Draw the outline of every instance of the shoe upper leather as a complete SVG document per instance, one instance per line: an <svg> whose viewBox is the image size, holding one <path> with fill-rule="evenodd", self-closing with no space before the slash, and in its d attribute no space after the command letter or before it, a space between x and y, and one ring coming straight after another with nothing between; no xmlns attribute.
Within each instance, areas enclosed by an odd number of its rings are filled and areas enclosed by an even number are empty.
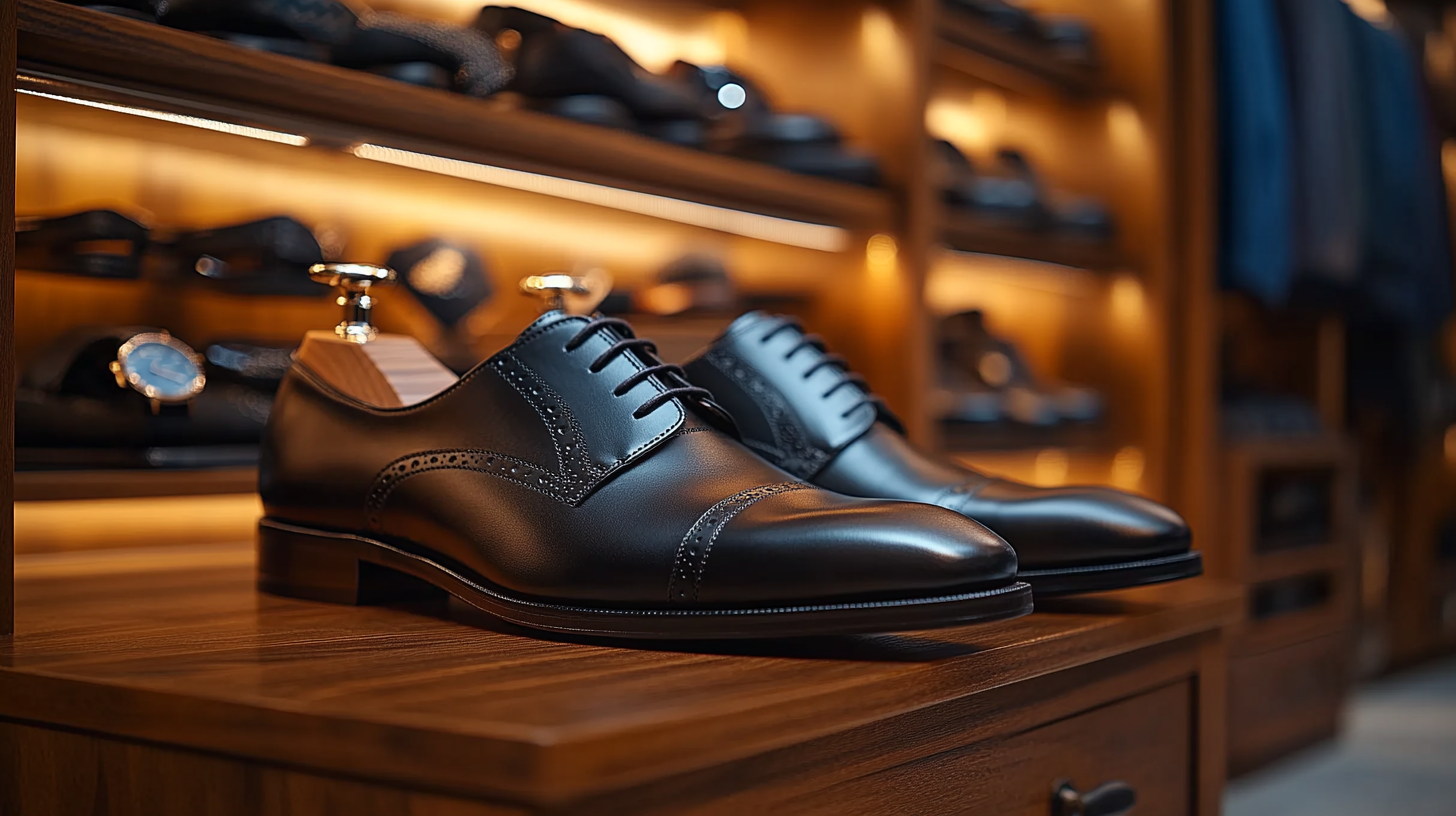
<svg viewBox="0 0 1456 816"><path fill-rule="evenodd" d="M910 445L894 417L845 366L842 358L826 353L821 340L805 334L789 319L753 312L740 317L716 342L684 367L693 383L708 389L735 420L747 447L795 476L846 495L916 502L948 508L983 523L1014 546L1023 570L1108 563L1177 554L1188 550L1191 536L1185 522L1173 511L1147 499L1105 487L1042 488L988 476L923 454Z"/></svg>
<svg viewBox="0 0 1456 816"><path fill-rule="evenodd" d="M619 323L550 313L528 328L514 344L464 375L456 385L420 404L392 409L367 406L334 391L299 363L281 384L261 451L260 488L268 517L318 528L356 532L420 552L516 594L600 605L732 605L925 596L1007 584L1016 574L1015 554L994 533L954 513L895 502L854 499L811 486L758 458L705 418L712 411L646 352Z"/></svg>

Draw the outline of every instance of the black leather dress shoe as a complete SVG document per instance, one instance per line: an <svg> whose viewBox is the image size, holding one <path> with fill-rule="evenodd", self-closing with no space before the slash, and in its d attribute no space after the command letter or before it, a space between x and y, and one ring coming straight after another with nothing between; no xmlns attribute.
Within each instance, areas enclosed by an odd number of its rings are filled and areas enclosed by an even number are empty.
<svg viewBox="0 0 1456 816"><path fill-rule="evenodd" d="M915 504L850 498L806 484L755 456L720 428L732 425L702 389L690 385L619 319L571 317L552 311L529 327L513 345L476 367L440 394L417 404L389 410L357 402L334 391L301 361L284 377L266 434L261 459L260 587L277 594L358 604L445 590L504 619L527 627L608 636L656 638L770 637L921 629L1016 616L1030 611L1030 589L1015 580L1015 552L983 526L950 511Z"/></svg>
<svg viewBox="0 0 1456 816"><path fill-rule="evenodd" d="M1039 596L1094 591L1191 577L1202 573L1201 554L1189 550L1191 535L1184 521L1170 509L1133 495L1102 487L1040 488L988 476L926 456L910 446L894 416L867 389L862 378L847 371L843 358L825 352L821 340L804 334L793 320L755 312L739 317L724 335L685 367L690 381L713 392L715 401L733 415L745 444L786 471L819 486L847 495L905 500L946 507L981 522L1007 540L1017 550L1021 577Z"/></svg>

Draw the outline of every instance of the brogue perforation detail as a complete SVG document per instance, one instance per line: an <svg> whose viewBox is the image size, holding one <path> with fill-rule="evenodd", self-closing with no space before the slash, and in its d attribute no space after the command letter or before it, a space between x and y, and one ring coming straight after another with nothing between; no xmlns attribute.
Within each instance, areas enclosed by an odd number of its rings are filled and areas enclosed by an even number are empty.
<svg viewBox="0 0 1456 816"><path fill-rule="evenodd" d="M503 479L536 491L572 506L577 505L602 478L603 472L591 459L582 431L571 411L558 394L512 355L506 354L490 361L490 368L530 404L548 431L556 454L556 469L550 469L518 457L481 449L445 449L420 452L400 457L387 464L376 476L366 501L365 516L370 529L379 530L381 523L381 512L392 492L405 480L423 473L440 470L461 470L481 473Z"/></svg>
<svg viewBox="0 0 1456 816"><path fill-rule="evenodd" d="M732 519L752 505L766 498L783 493L810 488L807 484L800 482L784 482L750 488L720 501L704 512L683 537L675 557L668 583L668 602L673 603L696 603L711 550L721 533Z"/></svg>
<svg viewBox="0 0 1456 816"><path fill-rule="evenodd" d="M751 367L740 362L731 355L719 349L713 349L706 354L704 359L733 380L742 388L753 396L754 402L764 413L772 429L774 440L771 446L755 440L744 439L744 443L779 467L800 478L810 478L828 462L831 454L812 445L807 440L786 401L776 388L756 373Z"/></svg>

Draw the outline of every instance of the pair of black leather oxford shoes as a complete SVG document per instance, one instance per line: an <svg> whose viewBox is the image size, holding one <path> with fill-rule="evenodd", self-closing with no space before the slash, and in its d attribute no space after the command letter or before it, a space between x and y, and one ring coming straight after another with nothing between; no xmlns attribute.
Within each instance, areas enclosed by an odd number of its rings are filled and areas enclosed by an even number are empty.
<svg viewBox="0 0 1456 816"><path fill-rule="evenodd" d="M417 404L385 409L344 396L300 361L281 384L262 448L259 586L272 593L345 603L381 602L447 592L519 626L592 635L639 638L777 637L916 630L1008 618L1030 612L1033 595L1101 590L1197 575L1202 565L1183 520L1164 506L1103 488L1040 489L980 475L924 456L907 444L894 417L840 359L788 319L748 313L684 369L666 364L622 320L549 312L524 331L514 344L472 369L446 390Z"/></svg>

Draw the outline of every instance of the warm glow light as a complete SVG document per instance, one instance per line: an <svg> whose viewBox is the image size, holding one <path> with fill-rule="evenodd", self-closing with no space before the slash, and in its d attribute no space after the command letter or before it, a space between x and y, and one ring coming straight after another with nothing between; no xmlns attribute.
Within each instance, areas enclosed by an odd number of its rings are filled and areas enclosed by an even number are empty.
<svg viewBox="0 0 1456 816"><path fill-rule="evenodd" d="M660 4L646 13L632 5L588 0L524 0L509 3L553 18L566 25L602 34L610 38L646 69L661 72L678 58L701 65L721 64L726 56L717 13L688 3ZM478 0L373 0L367 4L374 11L394 11L413 17L442 20L467 25L479 13L482 3Z"/></svg>
<svg viewBox="0 0 1456 816"><path fill-rule="evenodd" d="M883 279L895 277L898 252L898 247L893 237L883 234L876 234L869 239L866 249L866 265L871 275Z"/></svg>
<svg viewBox="0 0 1456 816"><path fill-rule="evenodd" d="M1127 274L1116 276L1112 283L1110 294L1110 305L1114 322L1123 325L1135 323L1143 320L1145 303L1141 284L1134 276Z"/></svg>
<svg viewBox="0 0 1456 816"><path fill-rule="evenodd" d="M846 248L848 232L837 227L790 220L584 182L368 144L352 146L351 152L360 158L488 184L596 205L777 243L829 252L838 252Z"/></svg>
<svg viewBox="0 0 1456 816"><path fill-rule="evenodd" d="M178 124L211 131L300 147L309 144L309 139L305 136L155 110L107 103L48 93L22 88L16 92L92 108Z"/></svg>
<svg viewBox="0 0 1456 816"><path fill-rule="evenodd" d="M969 97L941 96L932 99L926 110L926 126L932 135L952 142L966 152L987 156L1000 146L1008 117L1008 106L1005 97L995 90L982 88L975 91Z"/></svg>
<svg viewBox="0 0 1456 816"><path fill-rule="evenodd" d="M1145 135L1141 119L1135 107L1126 101L1116 101L1107 106L1107 125L1109 137L1113 145L1122 150L1140 152L1145 148Z"/></svg>
<svg viewBox="0 0 1456 816"><path fill-rule="evenodd" d="M1068 475L1069 467L1069 457L1064 450L1052 448L1041 450L1036 456L1033 471L1033 479L1036 484L1044 486L1055 486L1065 483Z"/></svg>
<svg viewBox="0 0 1456 816"><path fill-rule="evenodd" d="M1447 138L1442 144L1441 157L1443 170L1449 184L1456 186L1456 139Z"/></svg>
<svg viewBox="0 0 1456 816"><path fill-rule="evenodd" d="M1357 14L1373 24L1384 26L1388 25L1390 18L1390 14L1386 5L1382 0L1345 0L1346 4Z"/></svg>
<svg viewBox="0 0 1456 816"><path fill-rule="evenodd" d="M1141 449L1133 446L1127 446L1119 450L1113 458L1110 475L1112 484L1117 487L1128 490L1136 490L1140 485L1145 467L1145 458Z"/></svg>

